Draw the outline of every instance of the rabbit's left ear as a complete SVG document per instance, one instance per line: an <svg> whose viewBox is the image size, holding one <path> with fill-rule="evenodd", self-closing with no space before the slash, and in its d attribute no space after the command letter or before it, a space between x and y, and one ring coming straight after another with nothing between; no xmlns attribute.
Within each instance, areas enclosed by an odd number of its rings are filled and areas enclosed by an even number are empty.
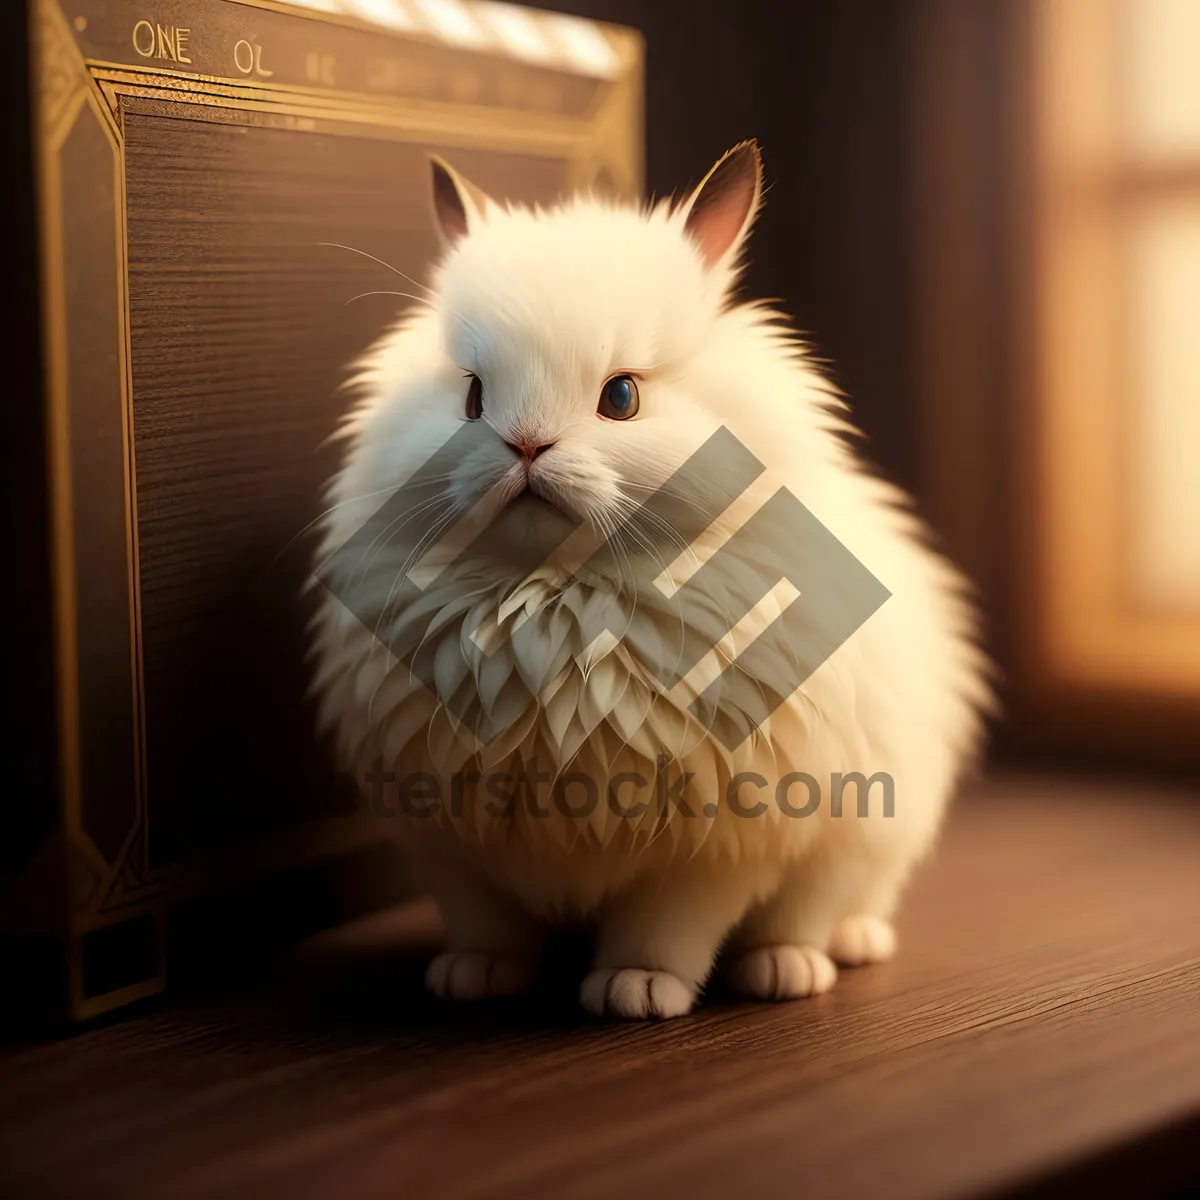
<svg viewBox="0 0 1200 1200"><path fill-rule="evenodd" d="M755 140L747 140L734 147L715 164L686 203L685 230L695 243L708 270L734 257L754 220L760 202L762 183L762 162L759 148Z"/></svg>
<svg viewBox="0 0 1200 1200"><path fill-rule="evenodd" d="M482 190L462 177L440 158L430 156L433 207L438 227L445 245L452 247L472 229L482 218L490 199Z"/></svg>

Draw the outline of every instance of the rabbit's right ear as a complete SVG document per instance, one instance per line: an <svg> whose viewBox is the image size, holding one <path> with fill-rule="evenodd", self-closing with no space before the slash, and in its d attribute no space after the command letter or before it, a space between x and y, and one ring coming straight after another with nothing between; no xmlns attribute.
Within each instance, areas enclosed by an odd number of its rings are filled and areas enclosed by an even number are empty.
<svg viewBox="0 0 1200 1200"><path fill-rule="evenodd" d="M720 263L734 261L758 210L762 188L762 164L759 146L751 139L734 147L716 163L686 203L685 229L699 250L706 269L711 270Z"/></svg>
<svg viewBox="0 0 1200 1200"><path fill-rule="evenodd" d="M432 195L435 215L442 238L448 247L452 247L482 220L489 198L483 191L459 175L440 158L431 155Z"/></svg>

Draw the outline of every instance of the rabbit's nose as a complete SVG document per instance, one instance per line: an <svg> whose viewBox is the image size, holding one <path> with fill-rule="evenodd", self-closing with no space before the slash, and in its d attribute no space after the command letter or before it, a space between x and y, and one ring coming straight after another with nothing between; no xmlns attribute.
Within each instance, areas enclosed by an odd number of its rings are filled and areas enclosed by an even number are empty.
<svg viewBox="0 0 1200 1200"><path fill-rule="evenodd" d="M505 444L519 456L530 462L552 447L556 442L550 442L539 445L527 440L513 441L506 440Z"/></svg>

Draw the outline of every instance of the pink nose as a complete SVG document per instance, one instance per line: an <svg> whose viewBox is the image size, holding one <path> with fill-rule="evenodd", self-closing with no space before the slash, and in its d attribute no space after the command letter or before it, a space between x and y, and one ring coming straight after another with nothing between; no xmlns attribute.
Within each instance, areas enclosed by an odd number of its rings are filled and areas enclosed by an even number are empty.
<svg viewBox="0 0 1200 1200"><path fill-rule="evenodd" d="M554 445L554 442L547 443L539 445L527 440L505 441L507 445L519 456L531 462Z"/></svg>

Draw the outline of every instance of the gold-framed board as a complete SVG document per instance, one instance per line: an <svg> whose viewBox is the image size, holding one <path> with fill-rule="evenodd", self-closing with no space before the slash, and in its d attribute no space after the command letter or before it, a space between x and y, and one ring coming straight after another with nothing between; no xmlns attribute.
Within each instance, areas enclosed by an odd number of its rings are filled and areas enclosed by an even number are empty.
<svg viewBox="0 0 1200 1200"><path fill-rule="evenodd" d="M497 195L541 203L579 186L641 194L642 43L635 31L507 5L459 0L310 0L305 6L253 0L30 0L31 101L53 658L55 796L0 872L0 926L62 945L65 1013L82 1020L163 989L165 916L176 901L378 842L379 825L329 806L339 784L314 731L305 692L301 589L312 544L305 540L336 452L327 443L344 403L337 393L346 365L408 301L395 270L418 279L435 249L427 208L427 153L439 152Z"/></svg>

